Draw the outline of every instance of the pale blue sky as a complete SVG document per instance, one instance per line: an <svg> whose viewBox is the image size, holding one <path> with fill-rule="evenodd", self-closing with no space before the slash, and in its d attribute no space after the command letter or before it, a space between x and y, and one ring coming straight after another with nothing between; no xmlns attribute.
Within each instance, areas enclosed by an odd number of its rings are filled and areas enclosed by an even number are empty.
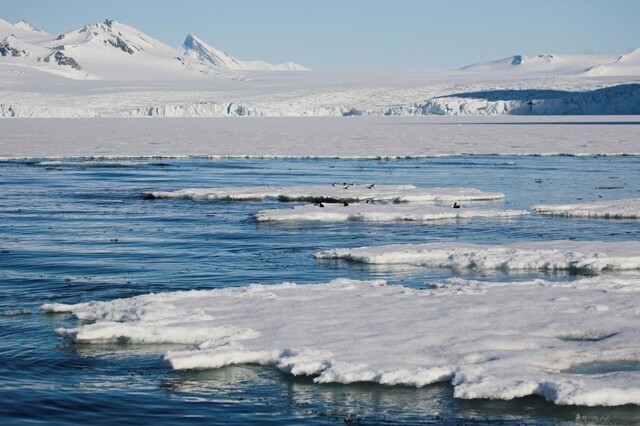
<svg viewBox="0 0 640 426"><path fill-rule="evenodd" d="M515 54L570 53L621 53L640 47L640 0L353 0L46 0L0 0L0 17L13 23L23 19L53 34L65 32L109 18L131 25L172 46L178 46L190 31L212 45L241 59L262 59L271 62L293 61L315 69L342 70L436 69L455 68L472 63L502 58Z"/></svg>

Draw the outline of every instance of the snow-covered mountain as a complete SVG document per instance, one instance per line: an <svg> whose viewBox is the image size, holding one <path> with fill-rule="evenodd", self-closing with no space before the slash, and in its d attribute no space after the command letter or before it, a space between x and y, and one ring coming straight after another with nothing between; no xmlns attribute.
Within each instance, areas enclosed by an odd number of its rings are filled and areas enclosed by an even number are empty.
<svg viewBox="0 0 640 426"><path fill-rule="evenodd" d="M41 30L32 25L28 22L25 20L23 20L13 25L17 28L19 28L27 31L36 32L44 34L46 34Z"/></svg>
<svg viewBox="0 0 640 426"><path fill-rule="evenodd" d="M516 55L495 61L474 64L463 67L462 71L495 75L521 77L529 75L538 76L544 75L549 76L617 76L640 75L640 48L626 55L566 55L544 54L531 56L521 55Z"/></svg>
<svg viewBox="0 0 640 426"><path fill-rule="evenodd" d="M0 38L4 38L9 35L13 35L16 37L29 42L41 42L50 38L50 35L45 32L38 29L26 21L20 21L14 25L0 18Z"/></svg>
<svg viewBox="0 0 640 426"><path fill-rule="evenodd" d="M58 36L52 36L23 21L15 25L0 19L0 117L74 117L171 116L175 117L409 115L488 115L511 114L539 115L582 114L640 114L640 49L621 55L517 55L495 61L470 65L459 70L439 71L352 72L282 72L282 70L300 70L304 67L290 63L274 65L259 61L242 61L189 34L180 47L174 48L128 25L110 20L85 26Z"/></svg>
<svg viewBox="0 0 640 426"><path fill-rule="evenodd" d="M79 29L53 37L25 21L14 24L0 19L0 62L43 71L75 79L134 80L176 80L209 78L222 76L231 77L226 71L269 70L301 70L306 68L290 63L274 65L261 61L241 61L208 45L190 34L181 47L177 50L130 26L111 20L84 26Z"/></svg>
<svg viewBox="0 0 640 426"><path fill-rule="evenodd" d="M585 75L592 76L598 76L598 77L615 75L616 76L640 76L640 47L631 52L620 56L613 62L600 64L592 67L585 71Z"/></svg>
<svg viewBox="0 0 640 426"><path fill-rule="evenodd" d="M262 61L242 61L225 52L218 50L192 34L188 34L181 47L181 56L192 58L220 68L231 70L257 70L261 71L270 70L286 70L290 71L297 70L307 70L307 68L295 63L289 62L275 65Z"/></svg>

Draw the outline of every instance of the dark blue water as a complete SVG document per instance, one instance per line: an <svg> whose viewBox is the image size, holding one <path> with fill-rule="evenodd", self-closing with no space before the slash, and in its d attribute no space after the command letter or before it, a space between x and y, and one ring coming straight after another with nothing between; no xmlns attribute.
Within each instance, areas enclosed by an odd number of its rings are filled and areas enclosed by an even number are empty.
<svg viewBox="0 0 640 426"><path fill-rule="evenodd" d="M167 423L393 423L490 422L525 423L640 423L640 409L634 406L610 408L557 407L537 397L508 401L466 401L453 399L452 387L444 383L419 389L366 384L346 385L318 385L309 378L296 378L269 367L239 366L200 372L175 372L160 360L167 346L103 345L72 344L54 336L54 328L77 324L65 315L42 314L41 303L104 300L152 292L241 286L251 283L324 282L337 277L386 280L421 289L429 280L461 276L474 279L515 281L534 278L569 280L576 278L567 274L483 272L373 267L313 259L313 253L327 248L430 241L500 242L560 239L597 240L639 240L640 220L571 220L533 215L529 217L422 223L333 223L256 224L251 216L259 210L278 206L278 202L198 202L186 200L145 200L140 196L143 191L252 185L308 185L347 181L428 186L467 186L506 193L506 201L490 204L515 209L527 209L538 203L561 203L640 196L640 157L462 157L458 158L384 161L368 160L236 160L174 159L114 161L0 161L0 424L29 422L58 424Z"/></svg>

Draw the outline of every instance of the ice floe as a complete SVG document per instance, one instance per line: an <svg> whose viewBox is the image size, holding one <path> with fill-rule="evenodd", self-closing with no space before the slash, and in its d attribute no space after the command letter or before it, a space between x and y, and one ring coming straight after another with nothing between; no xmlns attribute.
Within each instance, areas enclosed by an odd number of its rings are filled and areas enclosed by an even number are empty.
<svg viewBox="0 0 640 426"><path fill-rule="evenodd" d="M267 199L276 199L281 201L330 202L355 202L364 201L405 202L445 202L483 200L496 200L504 198L504 194L497 192L485 192L475 188L421 188L411 185L393 185L359 184L343 182L329 185L305 186L272 186L225 188L193 188L167 192L155 191L143 193L144 198L155 199L165 198L222 201L261 201Z"/></svg>
<svg viewBox="0 0 640 426"><path fill-rule="evenodd" d="M164 359L175 369L207 369L242 363L270 365L294 375L311 375L317 383L374 382L387 385L423 386L437 382L451 382L456 398L510 399L530 395L539 395L557 404L608 406L640 403L640 371L629 366L640 366L640 277L602 275L564 283L539 280L517 283L487 283L457 279L434 283L424 290L388 285L380 281L354 281L342 279L323 284L250 285L245 287L144 295L104 302L97 301L72 305L47 304L42 307L46 312L69 312L79 319L93 322L56 330L57 334L76 342L90 343L112 341L146 344L157 343L182 343L190 347L167 352ZM584 367L606 365L606 369Z"/></svg>
<svg viewBox="0 0 640 426"><path fill-rule="evenodd" d="M497 245L452 243L443 242L420 244L403 244L347 249L331 249L316 253L315 257L321 259L342 259L360 263L393 265L404 264L438 268L489 270L494 269L509 271L518 270L567 270L579 273L598 273L602 271L640 270L640 241L624 241L606 242L600 241L582 242L570 240L542 242L524 242Z"/></svg>
<svg viewBox="0 0 640 426"><path fill-rule="evenodd" d="M420 204L385 204L361 203L344 205L339 203L325 204L321 205L307 205L299 206L289 209L271 209L258 212L255 217L258 222L279 221L325 221L329 222L338 221L424 221L450 219L469 219L479 217L509 217L525 215L530 213L524 210L494 210L470 208L457 208Z"/></svg>
<svg viewBox="0 0 640 426"><path fill-rule="evenodd" d="M636 219L640 218L640 198L630 198L626 199L599 201L571 204L543 205L533 206L536 213L547 215L582 218L622 219Z"/></svg>
<svg viewBox="0 0 640 426"><path fill-rule="evenodd" d="M204 120L196 118L167 119L141 118L134 120L123 118L78 119L58 118L54 127L49 119L13 120L0 120L0 132L3 136L0 159L33 158L162 158L191 157L216 159L225 158L289 158L392 159L448 157L464 155L543 156L640 155L640 128L638 116L503 116L478 118L457 116L431 117L361 117L349 119L324 117L288 118L252 118L248 120ZM96 96L104 104L112 104L102 93ZM48 96L33 94L34 99L53 99ZM148 101L145 90L140 102L146 105Z"/></svg>

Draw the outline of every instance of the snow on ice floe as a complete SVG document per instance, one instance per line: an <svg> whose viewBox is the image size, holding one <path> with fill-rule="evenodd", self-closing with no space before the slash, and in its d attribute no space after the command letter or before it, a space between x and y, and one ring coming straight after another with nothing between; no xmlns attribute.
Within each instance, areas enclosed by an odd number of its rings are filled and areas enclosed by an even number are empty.
<svg viewBox="0 0 640 426"><path fill-rule="evenodd" d="M175 369L211 369L233 364L254 363L273 366L292 375L311 375L317 383L373 382L388 385L424 386L436 382L451 382L456 398L487 398L508 400L529 395L539 395L557 404L608 406L640 403L640 370L628 367L640 365L640 277L601 275L565 283L538 280L521 283L491 283L454 279L433 283L423 290L387 285L380 281L355 281L340 279L324 284L249 285L245 287L144 295L104 302L97 301L71 305L47 304L42 307L46 312L69 312L79 319L93 323L55 330L57 334L76 342L91 343L116 341L141 344L170 343L186 344L191 348L167 352L164 359ZM606 364L606 369L586 368Z"/></svg>
<svg viewBox="0 0 640 426"><path fill-rule="evenodd" d="M496 200L504 198L504 194L496 192L486 192L473 188L419 188L412 185L378 185L374 184L362 185L347 182L329 185L307 186L290 186L286 187L270 186L227 188L194 188L175 191L163 192L156 191L143 193L144 198L157 199L168 198L219 201L262 201L266 199L276 199L281 201L336 202L380 201L389 202L445 202L483 200Z"/></svg>
<svg viewBox="0 0 640 426"><path fill-rule="evenodd" d="M623 219L640 219L640 198L629 198L627 199L599 201L571 204L541 205L533 206L536 213L548 215L580 218Z"/></svg>
<svg viewBox="0 0 640 426"><path fill-rule="evenodd" d="M403 244L347 249L334 249L322 251L315 254L317 259L342 259L360 263L390 265L404 264L437 268L489 270L496 269L509 271L518 270L567 270L575 272L594 273L609 271L640 270L640 241L620 241L610 242L596 241L584 242L564 240L565 241L525 242L497 245L453 243L442 242L421 244Z"/></svg>
<svg viewBox="0 0 640 426"><path fill-rule="evenodd" d="M307 205L299 206L289 209L273 209L260 211L255 215L257 222L282 221L324 221L328 222L343 221L422 221L456 219L469 219L479 217L490 217L499 218L529 215L529 211L521 210L492 210L461 207L457 208L420 204L385 204L361 203L344 205L340 203L326 203L321 206L315 205Z"/></svg>

